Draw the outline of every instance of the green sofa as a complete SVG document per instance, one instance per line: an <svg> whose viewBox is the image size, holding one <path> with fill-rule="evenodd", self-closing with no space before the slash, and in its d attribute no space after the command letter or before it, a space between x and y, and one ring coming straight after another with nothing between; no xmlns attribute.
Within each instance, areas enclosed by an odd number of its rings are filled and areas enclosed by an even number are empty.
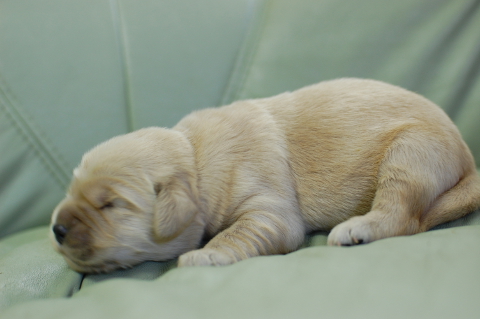
<svg viewBox="0 0 480 319"><path fill-rule="evenodd" d="M476 159L480 163L480 2L473 0L384 1L380 0L194 0L178 1L156 0L0 0L0 318L214 318L478 318L480 314L480 211L418 235L386 239L356 247L326 247L326 233L308 235L302 250L283 256L256 257L227 267L176 268L176 262L147 262L129 270L100 275L83 275L70 270L62 258L53 251L48 238L48 226L52 209L63 196L73 170L86 150L110 137L146 126L172 126L183 116L195 109L226 104L239 99L269 96L324 80L342 77L372 78L396 84L424 95L445 109L458 126Z"/></svg>

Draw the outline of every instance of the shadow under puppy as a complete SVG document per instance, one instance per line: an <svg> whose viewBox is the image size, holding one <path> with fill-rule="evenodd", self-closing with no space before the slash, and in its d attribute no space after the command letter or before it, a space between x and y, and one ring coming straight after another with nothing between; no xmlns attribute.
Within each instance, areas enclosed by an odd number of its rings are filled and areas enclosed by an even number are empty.
<svg viewBox="0 0 480 319"><path fill-rule="evenodd" d="M162 261L180 256L179 266L204 265L227 265L253 256L287 253L299 248L307 232L318 230L331 231L327 240L330 245L356 245L387 237L419 233L439 224L461 217L480 206L480 183L472 156L454 124L441 109L423 97L395 86L371 80L340 79L325 82L269 98L236 102L228 106L194 112L183 119L172 129L151 127L113 138L88 151L74 172L74 177L65 199L57 206L52 217L51 237L54 245L72 268L80 272L106 272L118 268L126 268L147 260ZM197 249L203 237L213 237L203 249Z"/></svg>

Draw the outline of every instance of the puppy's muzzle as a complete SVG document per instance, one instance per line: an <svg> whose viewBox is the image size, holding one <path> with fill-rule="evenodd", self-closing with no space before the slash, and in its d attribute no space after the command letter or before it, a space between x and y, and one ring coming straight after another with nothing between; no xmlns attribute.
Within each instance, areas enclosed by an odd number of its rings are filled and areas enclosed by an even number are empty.
<svg viewBox="0 0 480 319"><path fill-rule="evenodd" d="M84 221L88 219L87 215L88 211L84 208L69 205L65 205L58 213L51 226L51 230L53 234L53 238L63 250L66 249L78 257L83 259L89 257L94 243L91 226L87 225Z"/></svg>

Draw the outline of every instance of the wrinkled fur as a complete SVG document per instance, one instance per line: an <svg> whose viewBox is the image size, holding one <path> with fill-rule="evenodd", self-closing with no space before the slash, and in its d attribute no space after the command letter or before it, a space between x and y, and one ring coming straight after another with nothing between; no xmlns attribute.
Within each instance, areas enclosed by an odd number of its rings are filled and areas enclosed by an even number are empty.
<svg viewBox="0 0 480 319"><path fill-rule="evenodd" d="M298 248L307 232L318 230L331 231L327 241L331 245L351 245L369 242L387 237L419 233L441 223L461 217L480 206L480 185L472 155L452 122L441 109L423 97L395 86L371 80L342 79L321 83L270 98L236 102L228 106L194 112L183 119L173 129L147 128L106 141L85 154L80 165L75 169L73 181L66 197L53 212L52 225L63 225L68 231L62 246L51 236L56 248L73 268L81 272L103 272L131 266L146 260L165 260L180 256L178 265L226 265L252 256L288 253ZM204 248L198 249L202 238L212 238Z"/></svg>

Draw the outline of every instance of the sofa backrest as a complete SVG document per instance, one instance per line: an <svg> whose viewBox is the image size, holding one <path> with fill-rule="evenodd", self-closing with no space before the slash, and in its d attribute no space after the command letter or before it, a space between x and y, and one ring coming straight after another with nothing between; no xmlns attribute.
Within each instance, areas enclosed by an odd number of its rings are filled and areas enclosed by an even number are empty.
<svg viewBox="0 0 480 319"><path fill-rule="evenodd" d="M317 0L246 0L224 1L111 0L45 1L3 0L0 12L0 237L31 227L48 224L52 210L65 193L72 170L79 162L83 153L98 143L113 136L147 126L172 126L191 110L230 103L239 99L269 96L324 80L341 77L363 77L386 81L423 94L444 108L457 124L480 164L480 10L478 1L424 1L410 0L387 2L381 0L345 1Z"/></svg>

